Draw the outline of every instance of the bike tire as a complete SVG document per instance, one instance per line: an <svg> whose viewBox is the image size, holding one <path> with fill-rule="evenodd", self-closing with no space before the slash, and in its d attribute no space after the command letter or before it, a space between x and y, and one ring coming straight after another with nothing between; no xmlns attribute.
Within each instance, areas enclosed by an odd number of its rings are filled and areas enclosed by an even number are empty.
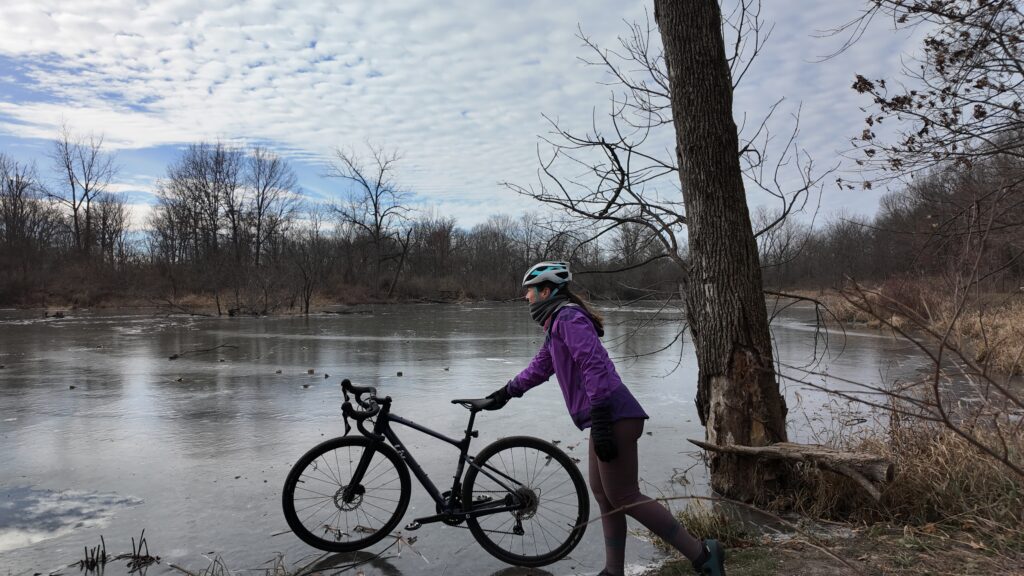
<svg viewBox="0 0 1024 576"><path fill-rule="evenodd" d="M589 516L589 495L582 474L570 457L550 443L533 437L518 436L500 439L482 449L467 472L463 492L464 509L471 512L474 506L495 504L500 500L531 503L521 510L467 518L467 524L476 541L491 555L509 564L528 567L537 567L550 564L566 556L578 545L584 534ZM501 478L506 485L515 489L512 493L496 482L494 478ZM520 526L522 534L513 534L516 525ZM513 478L519 483L514 485L507 477Z"/></svg>
<svg viewBox="0 0 1024 576"><path fill-rule="evenodd" d="M313 547L330 552L347 552L362 549L383 539L398 525L408 506L411 490L408 468L392 447L363 437L339 437L324 442L311 449L296 462L286 478L282 495L282 506L287 524L301 540ZM367 450L373 453L361 485L365 491L349 502L345 502L342 493L362 456Z"/></svg>

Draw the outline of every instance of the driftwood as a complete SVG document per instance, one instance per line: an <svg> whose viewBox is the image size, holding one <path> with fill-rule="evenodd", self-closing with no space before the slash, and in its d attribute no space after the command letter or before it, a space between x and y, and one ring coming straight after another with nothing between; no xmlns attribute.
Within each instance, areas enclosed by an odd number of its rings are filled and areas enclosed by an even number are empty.
<svg viewBox="0 0 1024 576"><path fill-rule="evenodd" d="M875 501L879 501L881 497L880 485L885 485L894 478L895 466L891 461L876 455L859 452L845 452L818 445L808 445L785 442L759 447L754 447L735 445L715 445L689 438L691 443L709 451L769 459L780 459L811 463L820 467L851 478L867 491Z"/></svg>

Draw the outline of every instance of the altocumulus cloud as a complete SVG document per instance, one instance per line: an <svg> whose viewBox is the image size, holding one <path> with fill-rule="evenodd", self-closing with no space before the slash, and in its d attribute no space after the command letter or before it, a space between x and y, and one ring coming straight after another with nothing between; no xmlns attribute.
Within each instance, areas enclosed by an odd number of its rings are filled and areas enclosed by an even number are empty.
<svg viewBox="0 0 1024 576"><path fill-rule="evenodd" d="M609 88L599 85L603 72L576 59L586 53L575 36L577 24L598 43L611 47L627 20L644 20L648 2L605 0L569 2L442 2L423 0L396 2L284 2L223 0L100 1L8 0L0 4L0 56L19 72L0 71L0 83L26 83L0 103L0 132L18 138L51 138L62 119L80 131L102 132L113 149L142 149L215 138L266 141L294 158L316 161L327 157L335 146L359 146L368 141L404 152L400 179L430 202L472 218L473 208L486 202L486 213L521 211L525 201L497 187L497 181L531 182L536 178L536 136L549 131L541 113L557 116L566 127L588 128L594 109L606 111ZM871 74L891 66L906 40L884 30L838 60L816 65L813 58L831 49L811 36L815 30L833 26L855 14L855 8L792 0L771 3L764 16L775 23L772 42L737 96L737 108L758 116L778 97L804 102L804 115L814 120L809 139L827 164L855 130L862 115L848 86L853 69ZM872 211L874 200L861 198L852 205Z"/></svg>

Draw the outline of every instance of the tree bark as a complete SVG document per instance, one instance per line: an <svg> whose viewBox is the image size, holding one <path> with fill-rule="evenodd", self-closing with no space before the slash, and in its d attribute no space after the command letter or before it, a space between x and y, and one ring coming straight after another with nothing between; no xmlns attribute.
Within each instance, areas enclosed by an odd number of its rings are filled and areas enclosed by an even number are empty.
<svg viewBox="0 0 1024 576"><path fill-rule="evenodd" d="M721 30L721 15L717 0L655 0L655 17L662 36L670 85L672 114L676 133L679 170L688 224L689 272L685 294L687 318L698 360L697 408L709 443L716 445L762 446L786 440L785 417L787 410L776 379L757 248L750 221L740 165L737 129L732 116L732 85ZM746 459L727 453L712 453L710 463L712 489L742 501L765 501L782 484L784 469L777 461Z"/></svg>

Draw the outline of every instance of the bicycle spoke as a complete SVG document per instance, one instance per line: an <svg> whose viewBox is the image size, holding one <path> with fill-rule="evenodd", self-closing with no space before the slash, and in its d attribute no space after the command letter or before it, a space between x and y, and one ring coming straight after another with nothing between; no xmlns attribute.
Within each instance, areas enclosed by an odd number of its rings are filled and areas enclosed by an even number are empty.
<svg viewBox="0 0 1024 576"><path fill-rule="evenodd" d="M533 523L531 521L531 536L533 541L535 554L539 555L539 551L537 545L536 533L535 532Z"/></svg>
<svg viewBox="0 0 1024 576"><path fill-rule="evenodd" d="M387 486L397 480L399 480L397 474L395 477L381 485L374 488L375 489L385 486ZM389 471L386 470L370 481L368 482L362 482L363 486L367 486L381 476ZM371 488L367 488L368 490Z"/></svg>
<svg viewBox="0 0 1024 576"><path fill-rule="evenodd" d="M318 467L313 467L311 472L306 472L310 470L308 467L303 473L301 477L319 481L332 486L340 486L341 484L334 478L328 475ZM323 476L316 476L311 473L315 472Z"/></svg>
<svg viewBox="0 0 1024 576"><path fill-rule="evenodd" d="M546 509L547 512L555 513L556 514L570 520L575 521L576 519L577 518L562 513L552 509ZM540 514L540 512L537 513Z"/></svg>
<svg viewBox="0 0 1024 576"><path fill-rule="evenodd" d="M302 524L305 525L309 519L316 515L316 514L330 503L333 501L328 501L323 503L320 507L315 510L310 514L303 519L302 520Z"/></svg>
<svg viewBox="0 0 1024 576"><path fill-rule="evenodd" d="M369 484L386 474L392 470L385 469L379 473L375 476L369 480L364 480L360 483L364 485L364 486ZM373 469L369 469L365 475L364 473L364 478L370 473ZM377 465L381 464L379 461ZM374 469L377 467L374 465Z"/></svg>
<svg viewBox="0 0 1024 576"><path fill-rule="evenodd" d="M565 468L556 468L541 481L534 486L542 486L546 482L552 477L560 472L565 472ZM569 480L569 478L566 479Z"/></svg>
<svg viewBox="0 0 1024 576"><path fill-rule="evenodd" d="M357 510L362 512L363 514L369 518L372 518L377 521L381 526L385 523L383 522L367 512L366 510L361 507L360 506Z"/></svg>
<svg viewBox="0 0 1024 576"><path fill-rule="evenodd" d="M536 466L538 461L541 453L539 450L535 450L534 467L535 472L534 473L530 480L530 485L533 485L533 483L536 479L536 476L539 475L540 467Z"/></svg>
<svg viewBox="0 0 1024 576"><path fill-rule="evenodd" d="M296 486L296 489L301 489L321 497L326 498L333 498L333 496L319 493L301 486Z"/></svg>
<svg viewBox="0 0 1024 576"><path fill-rule="evenodd" d="M331 467L330 468L329 461L323 456L317 459L322 460L324 465L327 469L330 474L330 477L340 486L344 485L340 478L340 472L336 475Z"/></svg>
<svg viewBox="0 0 1024 576"><path fill-rule="evenodd" d="M571 532L571 527L577 523L578 519L575 517L571 517L559 514L561 516L570 521L568 524L564 525L557 522L553 520L546 515L539 512L534 518L542 519L554 526L556 526L568 532ZM567 528L568 525L570 528Z"/></svg>
<svg viewBox="0 0 1024 576"><path fill-rule="evenodd" d="M543 524L537 521L536 525L540 528L542 532L545 536L545 540L547 539L547 535L551 535L552 539L557 538L546 528L545 528ZM550 545L548 549L551 549ZM568 531L566 532L570 532L572 531Z"/></svg>
<svg viewBox="0 0 1024 576"><path fill-rule="evenodd" d="M541 531L542 535L544 538L548 550L552 550L553 549L547 537L547 533L542 524L541 527Z"/></svg>
<svg viewBox="0 0 1024 576"><path fill-rule="evenodd" d="M368 502L364 499L361 504L366 504L367 506L371 506L383 512L387 513L391 513L393 511L376 505L369 502Z"/></svg>
<svg viewBox="0 0 1024 576"><path fill-rule="evenodd" d="M335 517L340 518L342 512L341 510L337 510L328 517L326 521L322 523L324 527L335 532L334 536L336 541L340 535L337 533L341 531L332 523Z"/></svg>
<svg viewBox="0 0 1024 576"><path fill-rule="evenodd" d="M317 499L317 502L315 502L311 504L300 509L296 509L296 514L300 513L313 507L317 506L321 499Z"/></svg>
<svg viewBox="0 0 1024 576"><path fill-rule="evenodd" d="M364 501L366 498L370 498L378 500L382 500L388 502L398 502L398 499L390 498L386 498L379 496L378 496L366 494L363 495Z"/></svg>
<svg viewBox="0 0 1024 576"><path fill-rule="evenodd" d="M338 460L338 451L333 449L333 453L338 471L339 477L341 476L341 468L340 463ZM352 477L350 473L348 477L348 479Z"/></svg>

